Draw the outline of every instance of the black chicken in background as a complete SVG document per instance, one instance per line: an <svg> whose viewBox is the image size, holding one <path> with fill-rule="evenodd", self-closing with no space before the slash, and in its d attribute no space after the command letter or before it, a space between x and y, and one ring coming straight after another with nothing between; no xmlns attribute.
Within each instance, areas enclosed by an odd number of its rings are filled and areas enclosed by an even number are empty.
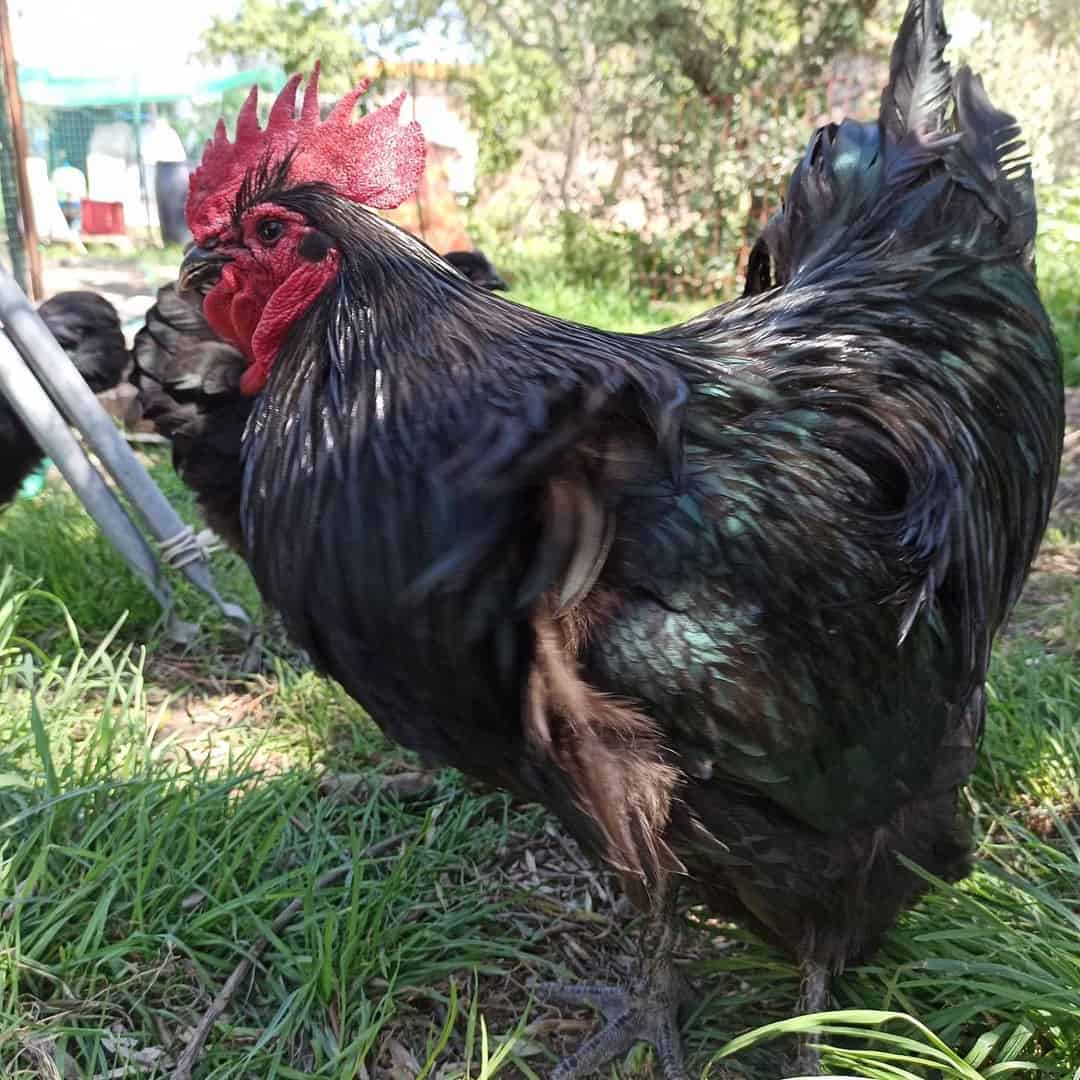
<svg viewBox="0 0 1080 1080"><path fill-rule="evenodd" d="M260 592L319 668L339 681L392 737L426 757L545 804L583 845L613 868L650 917L638 978L629 987L541 987L552 1000L598 1006L612 1022L554 1072L558 1080L595 1072L641 1037L655 1044L666 1080L686 1077L676 1016L683 989L672 962L676 892L683 882L718 916L738 920L791 956L804 973L800 1011L827 1005L829 974L866 957L926 884L901 859L949 880L967 873L972 842L961 789L974 765L985 718L984 686L993 638L1017 598L1046 525L1064 428L1061 357L1034 282L1035 194L1014 118L996 109L969 70L949 72L941 0L911 0L899 33L877 122L830 124L815 133L755 257L751 296L654 335L619 334L564 322L472 287L432 251L369 210L401 204L418 185L424 156L416 126L400 126L392 106L351 122L355 93L321 122L314 76L298 116L292 79L261 130L250 97L231 143L221 128L193 177L187 212L196 244L181 267L181 283L202 293L208 321L243 350L242 389L257 396L242 438L241 537ZM805 1046L797 1071L817 1071L815 1054Z"/></svg>
<svg viewBox="0 0 1080 1080"><path fill-rule="evenodd" d="M39 306L38 313L92 390L97 394L111 389L120 382L128 363L129 357L118 313L109 301L95 293L87 291L70 291L57 294ZM6 505L14 498L24 480L44 459L43 452L8 401L0 396L0 506Z"/></svg>
<svg viewBox="0 0 1080 1080"><path fill-rule="evenodd" d="M443 258L477 286L492 291L507 291L509 286L480 249L469 251L452 251L444 254Z"/></svg>
<svg viewBox="0 0 1080 1080"><path fill-rule="evenodd" d="M242 481L241 440L253 402L239 392L239 379L247 363L240 352L226 343L210 328L201 312L179 296L174 283L161 287L133 344L134 367L130 379L136 389L141 415L171 444L173 465L181 479L195 493L201 513L211 529L236 552L243 554L243 539L240 524L240 502Z"/></svg>

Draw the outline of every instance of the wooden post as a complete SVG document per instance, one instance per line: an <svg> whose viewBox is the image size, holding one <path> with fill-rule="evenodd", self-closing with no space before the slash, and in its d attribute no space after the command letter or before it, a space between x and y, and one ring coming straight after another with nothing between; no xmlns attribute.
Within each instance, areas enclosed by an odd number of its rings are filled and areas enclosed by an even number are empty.
<svg viewBox="0 0 1080 1080"><path fill-rule="evenodd" d="M7 0L0 0L0 51L11 125L16 178L22 215L23 231L30 274L31 299L40 300L44 298L41 256L33 209L32 197L26 163L28 150L23 118L21 97L18 85L17 72L12 42Z"/></svg>

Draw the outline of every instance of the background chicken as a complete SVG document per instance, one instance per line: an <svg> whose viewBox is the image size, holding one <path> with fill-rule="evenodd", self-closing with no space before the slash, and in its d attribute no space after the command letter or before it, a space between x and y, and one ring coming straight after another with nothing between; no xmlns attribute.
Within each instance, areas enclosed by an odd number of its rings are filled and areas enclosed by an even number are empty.
<svg viewBox="0 0 1080 1080"><path fill-rule="evenodd" d="M239 391L239 379L246 364L241 353L226 343L210 328L198 307L185 302L172 282L159 289L157 297L134 341L132 383L136 386L140 416L152 423L156 432L170 441L174 468L195 495L206 522L233 550L243 553L240 511L242 476L240 442L254 400ZM470 281L487 290L506 290L508 285L481 251L448 252L443 257Z"/></svg>
<svg viewBox="0 0 1080 1080"><path fill-rule="evenodd" d="M196 496L199 507L209 527L236 551L244 551L239 519L242 472L239 447L253 400L239 393L239 380L246 363L239 351L221 340L207 324L201 313L178 296L174 283L162 287L134 340L132 381L138 391L137 400L143 418L171 443L174 469Z"/></svg>
<svg viewBox="0 0 1080 1080"><path fill-rule="evenodd" d="M444 254L442 257L473 283L483 288L493 291L508 290L508 285L481 250L477 249L470 251L452 251Z"/></svg>
<svg viewBox="0 0 1080 1080"><path fill-rule="evenodd" d="M260 591L319 665L358 698L390 735L422 754L546 804L586 848L609 863L652 916L637 980L629 987L542 987L557 1000L595 1003L612 1021L555 1072L562 1078L590 1073L643 1037L656 1045L665 1077L685 1075L675 1014L683 992L671 963L676 885L684 880L720 916L740 919L804 968L802 1010L826 1004L828 973L866 955L923 885L897 854L946 879L965 873L971 842L958 792L973 765L984 716L983 688L992 638L1016 598L1044 528L1061 449L1061 362L1031 271L1035 200L1013 118L995 110L970 72L946 67L940 2L912 0L900 31L878 123L830 125L816 133L755 259L751 297L655 335L621 335L574 325L514 305L466 283L429 249L368 211L407 199L421 175L424 149L416 126L400 127L394 106L349 122L358 90L320 124L314 76L296 118L294 77L259 131L253 96L240 114L235 144L219 132L192 181L187 217L197 243L182 267L181 284L204 293L207 319L248 358L240 387L257 398L243 438L242 536Z"/></svg>
<svg viewBox="0 0 1080 1080"><path fill-rule="evenodd" d="M117 311L107 300L92 291L61 292L40 305L38 313L93 391L100 393L117 386L128 364L128 353ZM0 396L0 507L14 498L24 480L44 459L43 452L7 400Z"/></svg>

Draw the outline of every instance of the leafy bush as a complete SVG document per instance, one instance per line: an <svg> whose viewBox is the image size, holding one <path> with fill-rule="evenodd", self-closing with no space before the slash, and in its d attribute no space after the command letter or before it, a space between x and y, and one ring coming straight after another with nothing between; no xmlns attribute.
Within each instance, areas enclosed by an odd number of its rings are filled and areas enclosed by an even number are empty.
<svg viewBox="0 0 1080 1080"><path fill-rule="evenodd" d="M611 288L615 287L628 288L631 282L633 267L632 253L633 245L632 233L605 228L581 214L565 211L559 214L559 224L563 269L570 282Z"/></svg>

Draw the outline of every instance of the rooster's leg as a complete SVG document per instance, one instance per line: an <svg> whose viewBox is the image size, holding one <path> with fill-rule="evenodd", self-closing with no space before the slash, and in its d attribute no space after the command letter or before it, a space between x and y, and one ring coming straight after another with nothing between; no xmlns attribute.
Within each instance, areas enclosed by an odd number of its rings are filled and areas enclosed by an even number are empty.
<svg viewBox="0 0 1080 1080"><path fill-rule="evenodd" d="M802 964L802 978L796 1015L802 1016L824 1011L828 1005L828 973L822 965L809 959ZM820 1059L817 1034L799 1036L796 1053L786 1074L793 1077L811 1077L820 1075Z"/></svg>
<svg viewBox="0 0 1080 1080"><path fill-rule="evenodd" d="M609 1061L623 1056L639 1041L649 1042L655 1047L664 1080L687 1080L678 1021L679 1008L690 998L689 987L674 968L673 953L677 938L675 903L677 886L666 880L661 885L648 926L642 937L641 961L638 975L629 987L589 984L538 983L534 988L538 996L555 1003L573 1006L590 1006L599 1010L608 1022L573 1054L565 1059L552 1074L552 1080L575 1080L599 1071Z"/></svg>

